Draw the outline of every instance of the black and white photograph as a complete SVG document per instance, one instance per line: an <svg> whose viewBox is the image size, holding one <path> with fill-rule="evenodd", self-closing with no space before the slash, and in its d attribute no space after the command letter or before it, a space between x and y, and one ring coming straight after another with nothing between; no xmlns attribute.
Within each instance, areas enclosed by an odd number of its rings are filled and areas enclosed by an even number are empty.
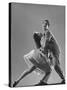
<svg viewBox="0 0 67 90"><path fill-rule="evenodd" d="M23 87L40 86L65 84L65 47L65 6L60 5L38 4L21 3L17 3L13 2L15 3L9 3L9 87Z"/></svg>

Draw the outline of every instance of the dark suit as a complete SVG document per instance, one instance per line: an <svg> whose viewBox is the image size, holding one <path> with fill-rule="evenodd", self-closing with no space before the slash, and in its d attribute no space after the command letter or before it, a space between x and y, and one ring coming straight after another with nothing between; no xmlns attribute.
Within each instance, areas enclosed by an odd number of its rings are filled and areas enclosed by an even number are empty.
<svg viewBox="0 0 67 90"><path fill-rule="evenodd" d="M64 77L62 72L60 66L59 58L60 52L58 45L56 41L50 32L48 31L45 35L46 42L45 43L44 52L50 53L48 51L48 50L53 54L54 60L54 65L53 65L56 71L59 75L61 78L62 79L64 80ZM52 59L50 55L49 57L51 61L53 58ZM52 60L52 62L53 62L53 61Z"/></svg>
<svg viewBox="0 0 67 90"><path fill-rule="evenodd" d="M59 75L61 78L62 79L64 80L64 77L60 67L59 57L60 53L60 51L56 41L52 35L48 30L46 34L44 33L45 34L39 33L35 33L38 39L34 38L36 45L37 46L38 46L38 49L39 47L42 52L43 53L47 55L47 57L49 52L47 51L50 51L53 55L53 58L50 54L50 57L49 55L50 60L54 60L53 59L54 56L54 59L55 57L54 62L56 64L53 65L56 71ZM40 41L41 43L41 38L44 36L45 45L43 49L42 48ZM50 74L51 72L47 73L46 74L43 78L42 81L46 79ZM51 62L52 64L53 61ZM38 43L39 43L40 44L38 44Z"/></svg>

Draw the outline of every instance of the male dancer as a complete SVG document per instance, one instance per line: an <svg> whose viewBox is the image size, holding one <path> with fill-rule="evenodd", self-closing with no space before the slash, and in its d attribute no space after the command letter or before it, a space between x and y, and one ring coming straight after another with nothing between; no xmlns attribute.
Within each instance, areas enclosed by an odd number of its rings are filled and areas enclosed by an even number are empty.
<svg viewBox="0 0 67 90"><path fill-rule="evenodd" d="M54 38L50 32L48 28L49 28L50 24L48 20L44 20L42 24L43 26L44 34L41 38L41 46L42 46L41 50L43 47L44 51L42 50L45 55L46 52L47 56L48 54L50 59L48 59L49 61L47 62L49 62L51 67L54 67L55 70L58 74L62 80L61 84L62 82L64 85L65 81L62 71L60 67L59 57L60 53L60 51L55 39ZM49 77L51 72L47 74L43 77L43 79L37 84L35 85L41 85L42 83L41 82L43 82L45 79L46 83Z"/></svg>

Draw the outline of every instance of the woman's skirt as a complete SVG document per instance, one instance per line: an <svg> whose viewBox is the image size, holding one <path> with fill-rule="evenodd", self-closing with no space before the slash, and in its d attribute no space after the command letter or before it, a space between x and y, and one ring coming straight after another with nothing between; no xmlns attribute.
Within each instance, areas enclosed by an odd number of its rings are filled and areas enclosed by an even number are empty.
<svg viewBox="0 0 67 90"><path fill-rule="evenodd" d="M29 54L24 55L24 59L27 64L29 67L30 69L32 66L36 66L36 70L35 71L41 74L45 73L46 72L50 72L51 69L49 64L47 60L49 59L45 56L47 55L43 55L43 54L38 48L37 50L33 50L28 53Z"/></svg>

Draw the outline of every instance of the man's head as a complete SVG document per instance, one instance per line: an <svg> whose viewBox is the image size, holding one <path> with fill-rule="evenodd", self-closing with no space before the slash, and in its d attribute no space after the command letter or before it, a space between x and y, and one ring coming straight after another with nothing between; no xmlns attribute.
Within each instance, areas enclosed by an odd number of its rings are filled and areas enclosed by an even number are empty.
<svg viewBox="0 0 67 90"><path fill-rule="evenodd" d="M49 20L43 20L42 25L44 29L44 31L48 30L48 29L50 25Z"/></svg>

